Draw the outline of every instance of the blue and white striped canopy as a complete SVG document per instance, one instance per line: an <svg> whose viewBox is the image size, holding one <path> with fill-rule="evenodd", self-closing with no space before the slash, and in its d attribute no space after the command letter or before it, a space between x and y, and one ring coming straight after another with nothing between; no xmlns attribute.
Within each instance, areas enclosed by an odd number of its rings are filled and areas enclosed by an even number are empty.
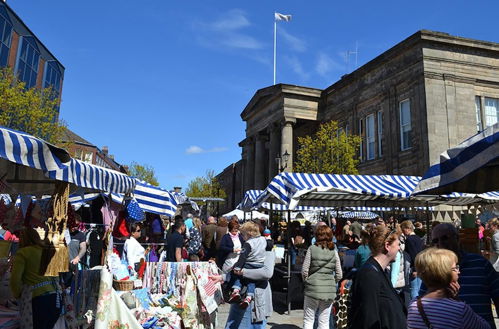
<svg viewBox="0 0 499 329"><path fill-rule="evenodd" d="M31 135L4 127L0 127L0 157L8 161L43 171L58 170L66 168L70 158L69 154L64 150Z"/></svg>
<svg viewBox="0 0 499 329"><path fill-rule="evenodd" d="M239 205L235 208L247 211L254 209L258 209L254 207L255 203L260 195L265 191L263 190L249 190L246 191L243 199ZM289 210L287 205L283 204L277 203L262 202L259 206L264 209L270 210L271 209L277 211L285 211ZM299 211L325 211L335 209L331 207L309 206L302 206L298 205L294 210Z"/></svg>
<svg viewBox="0 0 499 329"><path fill-rule="evenodd" d="M255 203L257 207L272 197L278 202L287 205L290 210L294 210L298 205L301 200L314 199L323 205L329 205L326 200L363 201L381 199L388 200L407 199L412 195L410 194L421 178L414 176L404 176L382 175L377 176L369 175L345 175L323 174L282 173L275 177L264 191L258 198Z"/></svg>
<svg viewBox="0 0 499 329"><path fill-rule="evenodd" d="M355 219L353 218L364 219L373 219L378 217L379 215L375 213L368 211L350 211L346 212L341 212L340 215L342 218Z"/></svg>
<svg viewBox="0 0 499 329"><path fill-rule="evenodd" d="M80 187L111 193L119 193L126 194L132 192L135 186L136 182L135 178L130 177L123 173L102 167L86 163L82 161L74 159L71 160L68 166L62 169L50 171L47 174L48 177L54 179L68 182Z"/></svg>
<svg viewBox="0 0 499 329"><path fill-rule="evenodd" d="M482 193L499 190L499 123L497 123L478 134L472 137L455 147L447 150L440 155L440 162L430 167L428 171L424 174L423 178L414 191L415 194L442 194L454 192L475 193Z"/></svg>
<svg viewBox="0 0 499 329"><path fill-rule="evenodd" d="M137 180L133 195L142 209L144 211L167 216L172 217L174 216L177 208L177 203L176 201L169 191L160 188L147 183L143 181Z"/></svg>

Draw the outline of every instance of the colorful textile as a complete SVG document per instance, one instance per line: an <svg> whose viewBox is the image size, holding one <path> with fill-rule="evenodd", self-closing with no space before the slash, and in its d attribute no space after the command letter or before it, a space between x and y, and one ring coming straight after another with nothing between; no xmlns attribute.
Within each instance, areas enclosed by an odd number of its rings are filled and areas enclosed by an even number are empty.
<svg viewBox="0 0 499 329"><path fill-rule="evenodd" d="M95 329L142 329L142 327L127 307L123 301L112 287L112 274L106 269L102 269L101 274L99 297L96 316Z"/></svg>

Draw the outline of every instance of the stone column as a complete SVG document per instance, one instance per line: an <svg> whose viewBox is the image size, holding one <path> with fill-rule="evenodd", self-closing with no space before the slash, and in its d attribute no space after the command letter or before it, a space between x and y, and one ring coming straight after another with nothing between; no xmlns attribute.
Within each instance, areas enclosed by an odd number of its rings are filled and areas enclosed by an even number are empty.
<svg viewBox="0 0 499 329"><path fill-rule="evenodd" d="M255 148L254 139L252 138L247 138L245 144L246 155L245 162L245 171L244 169L245 177L245 190L253 189L254 187L255 157Z"/></svg>
<svg viewBox="0 0 499 329"><path fill-rule="evenodd" d="M296 122L296 119L291 119L285 118L285 119L282 125L281 140L281 151L280 155L281 159L283 158L283 154L286 153L290 154L288 162L284 164L284 160L280 160L282 166L286 165L283 171L288 172L293 172L293 157L294 153L293 144L293 126Z"/></svg>
<svg viewBox="0 0 499 329"><path fill-rule="evenodd" d="M269 176L269 181L273 179L278 173L276 158L280 156L280 140L279 140L281 132L280 128L277 124L273 124L269 126L269 136L270 140L269 145L269 156L268 165L269 173L268 178Z"/></svg>
<svg viewBox="0 0 499 329"><path fill-rule="evenodd" d="M255 164L254 169L255 167L254 180L254 189L263 189L266 187L265 176L266 176L264 172L266 170L265 161L265 144L267 136L260 132L256 137L256 141L255 146L256 144L255 157Z"/></svg>

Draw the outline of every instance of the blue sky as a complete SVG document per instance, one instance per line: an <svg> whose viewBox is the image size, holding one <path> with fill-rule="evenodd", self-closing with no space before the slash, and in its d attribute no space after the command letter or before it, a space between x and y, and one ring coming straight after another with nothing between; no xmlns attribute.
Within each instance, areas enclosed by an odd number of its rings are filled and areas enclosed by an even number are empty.
<svg viewBox="0 0 499 329"><path fill-rule="evenodd" d="M162 187L185 186L193 178L213 169L217 172L239 159L241 151L237 144L246 136L240 114L256 90L272 85L273 39L273 11L293 15L292 21L278 23L277 82L320 88L326 88L355 67L355 54L344 56L358 47L357 67L367 62L420 29L430 29L470 38L499 42L499 4L497 0L471 2L458 0L420 1L241 1L107 0L103 1L33 0L7 0L9 4L66 68L61 110L62 117L75 132L100 147L107 145L118 162L126 164L135 161L153 166Z"/></svg>

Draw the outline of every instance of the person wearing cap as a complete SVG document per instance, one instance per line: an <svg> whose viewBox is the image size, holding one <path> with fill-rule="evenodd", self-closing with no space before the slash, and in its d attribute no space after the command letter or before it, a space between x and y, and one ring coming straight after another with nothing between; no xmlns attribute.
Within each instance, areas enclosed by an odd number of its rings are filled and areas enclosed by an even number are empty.
<svg viewBox="0 0 499 329"><path fill-rule="evenodd" d="M265 238L270 240L271 238L271 231L269 229L265 229L263 232L263 235Z"/></svg>

